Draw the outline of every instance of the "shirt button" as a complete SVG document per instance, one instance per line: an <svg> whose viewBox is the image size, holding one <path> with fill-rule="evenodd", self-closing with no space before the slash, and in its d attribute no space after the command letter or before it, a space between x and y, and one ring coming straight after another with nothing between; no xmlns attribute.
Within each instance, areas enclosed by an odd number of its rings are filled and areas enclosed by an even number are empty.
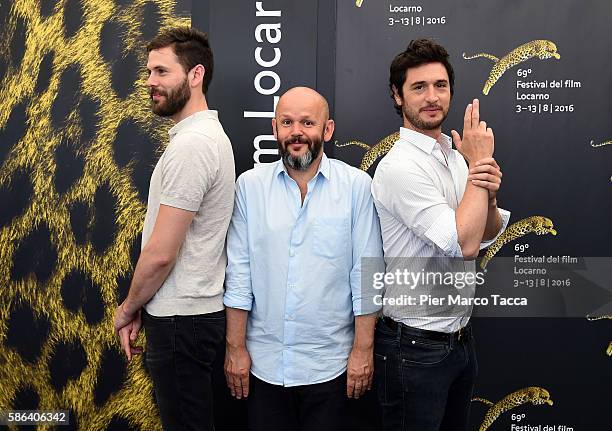
<svg viewBox="0 0 612 431"><path fill-rule="evenodd" d="M289 256L292 257L296 256L295 255L295 252L292 250L290 250Z"/></svg>

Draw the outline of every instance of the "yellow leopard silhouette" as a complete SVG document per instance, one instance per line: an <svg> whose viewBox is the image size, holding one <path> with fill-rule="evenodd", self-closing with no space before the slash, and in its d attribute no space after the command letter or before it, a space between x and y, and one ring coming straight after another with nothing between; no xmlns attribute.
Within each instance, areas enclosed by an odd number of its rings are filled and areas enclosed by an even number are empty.
<svg viewBox="0 0 612 431"><path fill-rule="evenodd" d="M550 397L550 393L545 389L540 387L528 387L516 391L506 396L496 403L490 401L482 398L475 397L471 401L478 401L490 406L478 431L486 431L500 415L510 410L519 406L530 402L534 405L544 405L542 404L554 405Z"/></svg>
<svg viewBox="0 0 612 431"><path fill-rule="evenodd" d="M489 91L506 71L511 68L531 58L537 57L542 60L553 57L560 60L555 43L547 40L535 40L519 46L500 59L490 54L484 53L480 53L468 56L463 52L463 58L467 60L483 57L487 58L495 62L495 63L482 90L484 95L488 95Z"/></svg>
<svg viewBox="0 0 612 431"><path fill-rule="evenodd" d="M595 317L587 316L587 320L592 321L600 320L604 319L608 319L612 320L612 315L602 315L604 316L599 316ZM606 353L608 356L612 356L612 342L611 340L607 348Z"/></svg>
<svg viewBox="0 0 612 431"><path fill-rule="evenodd" d="M488 263L494 256L504 245L529 233L534 233L537 235L551 234L556 236L557 232L554 228L552 220L546 217L540 216L531 216L516 222L509 226L488 249L480 264L481 268L484 270Z"/></svg>
<svg viewBox="0 0 612 431"><path fill-rule="evenodd" d="M353 145L361 147L367 150L361 161L359 168L364 171L367 171L377 159L388 153L399 138L399 132L395 132L382 139L372 147L360 141L353 140L343 144L336 143L336 147L343 147Z"/></svg>

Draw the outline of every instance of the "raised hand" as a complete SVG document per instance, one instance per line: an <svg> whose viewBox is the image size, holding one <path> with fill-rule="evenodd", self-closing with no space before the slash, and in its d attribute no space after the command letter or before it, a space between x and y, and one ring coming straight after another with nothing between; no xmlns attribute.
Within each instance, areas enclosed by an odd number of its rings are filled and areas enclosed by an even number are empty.
<svg viewBox="0 0 612 431"><path fill-rule="evenodd" d="M492 129L486 126L486 122L480 120L479 105L478 99L474 99L473 103L467 105L464 117L463 138L454 129L450 132L457 149L468 162L471 168L477 161L492 157L494 150L494 137Z"/></svg>

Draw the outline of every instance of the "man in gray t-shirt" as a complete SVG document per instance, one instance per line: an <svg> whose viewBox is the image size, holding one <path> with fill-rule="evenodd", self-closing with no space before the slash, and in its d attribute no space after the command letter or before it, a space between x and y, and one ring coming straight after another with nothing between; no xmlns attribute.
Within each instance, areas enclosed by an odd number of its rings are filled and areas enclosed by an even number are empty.
<svg viewBox="0 0 612 431"><path fill-rule="evenodd" d="M212 53L205 34L186 27L166 29L147 45L150 95L153 111L158 115L171 118L176 124L169 130L170 142L158 162L151 177L147 208L142 237L142 248L127 298L115 311L114 325L128 359L143 350L133 345L143 322L146 334L146 364L152 378L163 427L167 430L213 430L211 370L216 356L224 348L225 320L223 301L223 285L226 263L225 238L233 208L235 173L231 144L218 119L216 111L209 110L205 96L212 74Z"/></svg>

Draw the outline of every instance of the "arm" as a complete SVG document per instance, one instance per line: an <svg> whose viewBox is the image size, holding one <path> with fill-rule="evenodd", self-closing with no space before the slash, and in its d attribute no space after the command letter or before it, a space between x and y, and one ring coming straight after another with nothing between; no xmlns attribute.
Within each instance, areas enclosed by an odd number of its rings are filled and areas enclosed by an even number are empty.
<svg viewBox="0 0 612 431"><path fill-rule="evenodd" d="M249 376L251 365L251 360L246 345L246 332L248 313L252 309L253 297L251 280L246 203L246 197L244 191L244 177L240 176L237 182L234 210L227 237L227 251L228 263L226 271L224 302L226 309L226 351L224 367L227 384L232 395L239 399L247 397L249 392Z"/></svg>
<svg viewBox="0 0 612 431"><path fill-rule="evenodd" d="M478 254L479 246L485 230L488 208L488 204L487 191L468 182L462 199L455 213L455 217L458 241L463 257L468 260L474 259Z"/></svg>
<svg viewBox="0 0 612 431"><path fill-rule="evenodd" d="M470 169L468 179L472 184L488 191L488 208L486 225L483 237L483 241L489 241L495 238L498 234L503 226L503 220L497 206L496 194L501 186L502 173L499 166L493 157L479 160L474 168Z"/></svg>
<svg viewBox="0 0 612 431"><path fill-rule="evenodd" d="M463 256L467 259L474 259L478 254L479 249L487 224L489 209L487 189L475 185L472 181L468 180L463 197L456 212L457 235ZM479 101L475 98L473 103L467 106L464 117L463 137L461 138L456 131L452 131L453 140L458 150L468 162L470 170L477 168L480 160L492 157L494 149L494 137L491 128L487 128L486 123L480 120L479 107Z"/></svg>
<svg viewBox="0 0 612 431"><path fill-rule="evenodd" d="M133 346L141 326L140 308L148 302L161 286L173 266L190 224L194 216L193 212L171 207L161 204L152 234L147 244L142 251L136 266L134 274L127 298L116 309L114 319L114 327L129 361L133 354L138 354L142 352L142 348Z"/></svg>
<svg viewBox="0 0 612 431"><path fill-rule="evenodd" d="M347 372L347 396L350 398L358 398L371 388L374 368L373 358L374 344L374 333L377 314L355 316L355 336L352 349L348 359Z"/></svg>
<svg viewBox="0 0 612 431"><path fill-rule="evenodd" d="M251 364L250 356L246 347L246 330L248 315L248 311L232 308L226 308L226 322L227 326L226 335L226 351L224 367L228 387L230 388L231 395L239 399L248 397L249 389L249 376Z"/></svg>
<svg viewBox="0 0 612 431"><path fill-rule="evenodd" d="M350 273L350 279L353 303L353 312L355 316L355 335L352 349L348 359L347 370L347 397L352 398L358 398L371 388L373 372L373 361L374 331L377 314L381 307L374 303L374 297L377 293L371 282L373 272L384 272L384 266L380 225L371 194L371 179L365 174L359 176L353 189L352 256L353 266Z"/></svg>
<svg viewBox="0 0 612 431"><path fill-rule="evenodd" d="M492 199L494 200L489 200L489 203L487 215L487 219L484 233L483 238L484 241L488 241L496 237L500 230L502 226L502 219L497 207L496 199Z"/></svg>
<svg viewBox="0 0 612 431"><path fill-rule="evenodd" d="M160 205L159 211L151 237L143 249L137 263L128 296L122 305L123 311L128 315L132 315L148 302L161 286L175 263L179 251L186 236L187 231L196 213L164 205Z"/></svg>

